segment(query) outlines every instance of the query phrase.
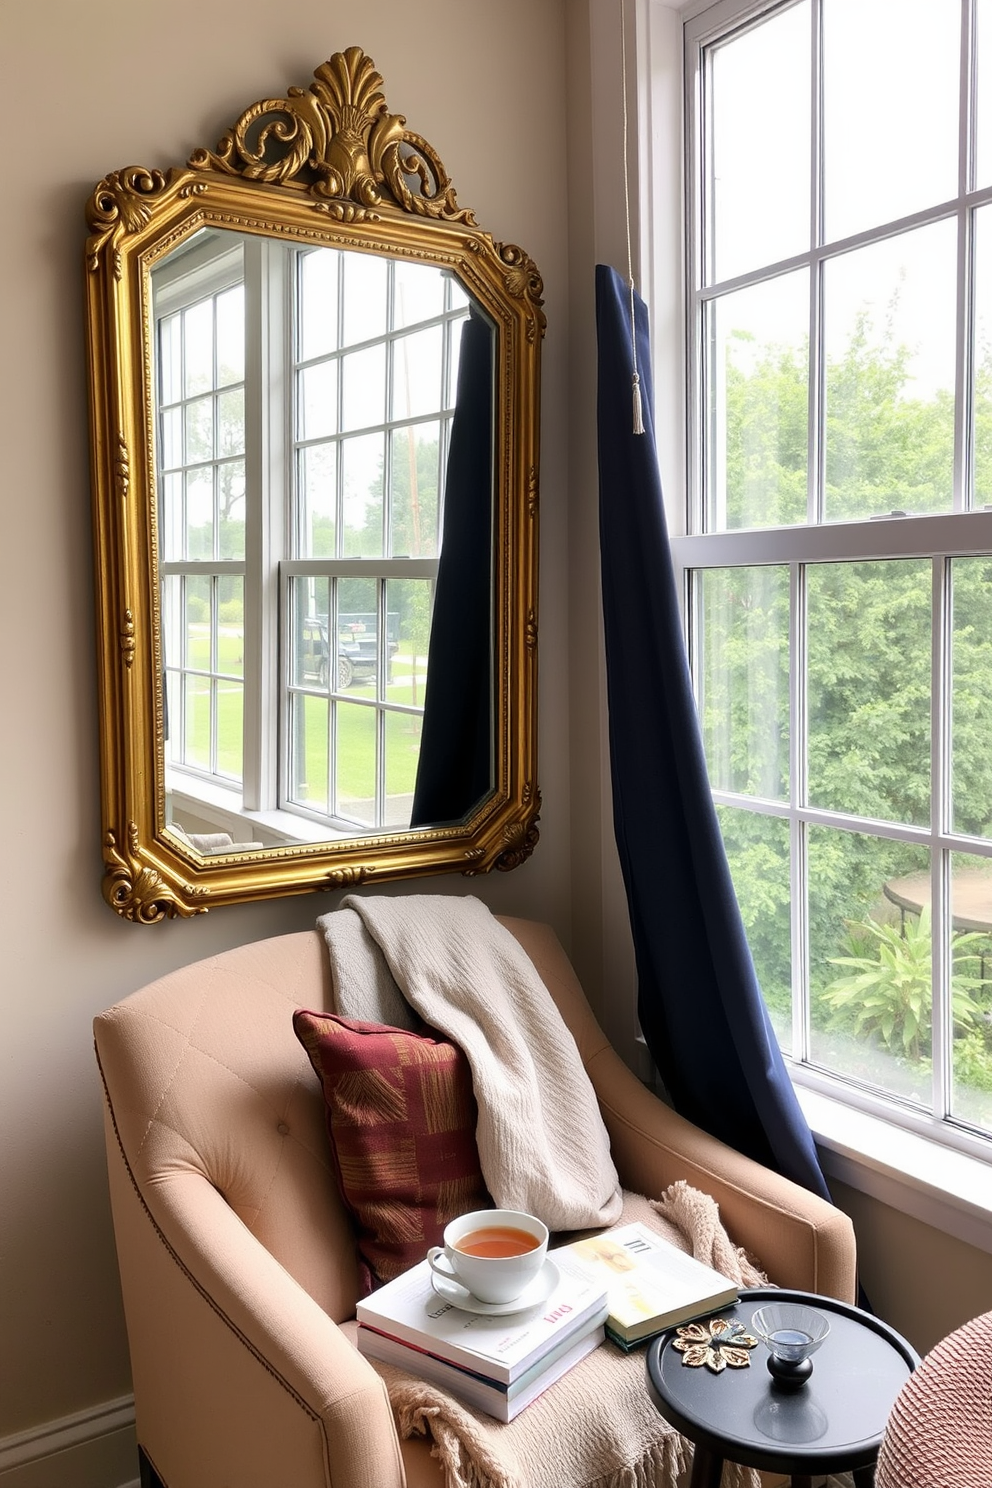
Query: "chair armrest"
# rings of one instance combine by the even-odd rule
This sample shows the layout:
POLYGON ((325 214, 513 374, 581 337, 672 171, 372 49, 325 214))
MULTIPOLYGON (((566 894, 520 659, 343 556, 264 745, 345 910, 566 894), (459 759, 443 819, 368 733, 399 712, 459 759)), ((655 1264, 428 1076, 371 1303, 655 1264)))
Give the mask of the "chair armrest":
POLYGON ((244 1488, 271 1488, 272 1482, 294 1482, 294 1488, 321 1488, 340 1483, 352 1488, 402 1488, 405 1480, 393 1418, 382 1379, 348 1341, 343 1332, 256 1239, 201 1172, 180 1167, 158 1178, 149 1197, 154 1214, 134 1183, 111 1128, 107 1132, 112 1199, 135 1385, 138 1439, 169 1488, 193 1488, 202 1483, 238 1482, 244 1488))
POLYGON ((610 1137, 613 1156, 624 1187, 658 1198, 670 1184, 681 1179, 711 1195, 719 1205, 722 1220, 735 1243, 744 1247, 777 1285, 816 1292, 848 1302, 856 1300, 856 1245, 851 1220, 827 1201, 725 1145, 678 1115, 644 1086, 608 1045, 599 1049, 586 1063, 610 1137))

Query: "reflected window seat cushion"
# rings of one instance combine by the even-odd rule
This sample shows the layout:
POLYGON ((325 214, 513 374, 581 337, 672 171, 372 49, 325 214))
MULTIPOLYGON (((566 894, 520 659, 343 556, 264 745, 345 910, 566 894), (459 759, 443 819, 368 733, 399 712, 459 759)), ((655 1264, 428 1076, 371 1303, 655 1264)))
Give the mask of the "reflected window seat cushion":
POLYGON ((322 1085, 327 1129, 340 1192, 355 1225, 363 1295, 423 1259, 431 1245, 440 1244, 446 1224, 459 1213, 493 1206, 481 1175, 476 1140, 477 1111, 468 1063, 461 1049, 426 1027, 415 1033, 384 1025, 299 1009, 294 1015, 293 1026, 322 1085))

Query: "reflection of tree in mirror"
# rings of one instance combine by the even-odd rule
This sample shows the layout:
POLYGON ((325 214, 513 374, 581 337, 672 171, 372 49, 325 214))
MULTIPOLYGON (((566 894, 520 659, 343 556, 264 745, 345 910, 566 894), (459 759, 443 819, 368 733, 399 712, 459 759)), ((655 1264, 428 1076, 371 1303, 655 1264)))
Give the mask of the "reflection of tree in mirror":
MULTIPOLYGON (((405 429, 394 430, 389 485, 390 556, 422 557, 436 554, 438 540, 438 475, 439 441, 437 437, 417 439, 417 429, 411 428, 409 438, 405 429)), ((378 474, 369 487, 364 526, 356 536, 356 556, 380 556, 384 551, 384 504, 385 476, 384 460, 380 459, 378 474)))

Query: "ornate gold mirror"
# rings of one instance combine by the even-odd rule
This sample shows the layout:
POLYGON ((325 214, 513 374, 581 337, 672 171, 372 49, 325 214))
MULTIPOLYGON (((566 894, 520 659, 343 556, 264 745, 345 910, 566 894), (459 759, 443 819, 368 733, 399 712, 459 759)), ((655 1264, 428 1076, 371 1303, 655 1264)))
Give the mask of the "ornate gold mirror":
POLYGON ((497 242, 461 207, 436 151, 386 107, 381 76, 358 47, 320 65, 310 87, 252 105, 216 147, 167 172, 130 167, 106 176, 88 202, 87 294, 97 586, 105 898, 123 917, 147 923, 243 900, 455 870, 471 874, 517 866, 537 842, 536 725, 537 441, 542 282, 534 264, 519 248, 497 242))

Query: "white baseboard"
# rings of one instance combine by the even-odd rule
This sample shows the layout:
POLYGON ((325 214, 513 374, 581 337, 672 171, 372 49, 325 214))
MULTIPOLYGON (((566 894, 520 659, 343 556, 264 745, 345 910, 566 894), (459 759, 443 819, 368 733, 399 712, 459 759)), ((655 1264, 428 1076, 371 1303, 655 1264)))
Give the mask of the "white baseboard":
POLYGON ((138 1481, 132 1477, 136 1461, 134 1397, 127 1395, 0 1439, 0 1488, 35 1488, 35 1483, 50 1488, 103 1488, 139 1488, 138 1481))

